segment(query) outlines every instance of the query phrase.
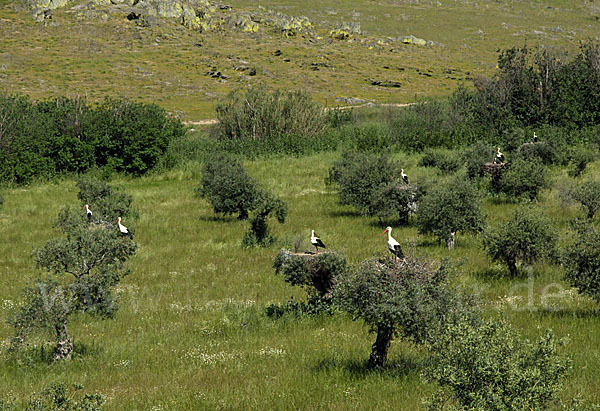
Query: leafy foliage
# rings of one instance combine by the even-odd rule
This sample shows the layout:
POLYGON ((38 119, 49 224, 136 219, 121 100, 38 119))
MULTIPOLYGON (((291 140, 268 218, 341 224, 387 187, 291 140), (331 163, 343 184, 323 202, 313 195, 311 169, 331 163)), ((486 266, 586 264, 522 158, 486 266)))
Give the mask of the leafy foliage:
POLYGON ((384 187, 398 181, 400 176, 400 169, 397 164, 390 161, 387 157, 351 151, 343 154, 341 158, 334 163, 330 169, 326 182, 330 184, 337 183, 339 187, 339 199, 341 204, 353 205, 365 215, 374 215, 382 209, 380 204, 375 208, 374 201, 381 197, 376 193, 384 187))
POLYGON ((345 257, 335 252, 328 252, 315 255, 305 254, 302 255, 294 254, 287 250, 283 249, 277 255, 273 264, 276 274, 282 274, 285 281, 292 285, 299 286, 307 289, 308 293, 316 295, 322 299, 330 298, 337 277, 347 270, 347 265, 345 257))
POLYGON ((585 170, 587 166, 590 162, 595 161, 598 157, 597 151, 591 149, 584 146, 579 145, 572 148, 569 152, 569 160, 571 167, 570 174, 575 177, 580 176, 585 170))
POLYGON ((69 317, 76 312, 85 312, 111 318, 118 308, 112 289, 129 271, 125 263, 136 252, 137 244, 125 240, 112 224, 91 225, 84 216, 68 207, 60 212, 56 227, 63 236, 47 241, 43 247, 34 251, 32 255, 38 266, 46 271, 49 275, 46 279, 36 281, 33 286, 27 287, 23 290, 24 303, 11 320, 17 334, 15 343, 23 342, 27 335, 36 330, 56 332, 57 345, 53 359, 58 360, 70 358, 73 346, 67 327, 69 317))
POLYGON ((499 179, 495 180, 492 185, 494 191, 503 193, 509 196, 516 197, 524 196, 531 200, 536 198, 540 190, 549 186, 548 170, 542 164, 536 161, 530 161, 519 158, 508 164, 502 171, 499 179))
POLYGON ((0 95, 0 183, 26 184, 39 177, 49 177, 66 172, 83 172, 93 167, 106 167, 111 170, 140 175, 155 167, 171 140, 184 135, 185 129, 180 121, 170 118, 164 110, 156 105, 109 99, 98 105, 92 106, 82 99, 59 98, 35 103, 25 97, 0 95))
POLYGON ((443 331, 436 338, 429 340, 427 346, 433 354, 431 363, 424 373, 428 380, 440 384, 442 389, 427 401, 427 409, 432 410, 452 409, 461 410, 491 409, 498 410, 505 409, 516 410, 547 409, 555 400, 571 367, 571 360, 562 356, 557 352, 557 341, 549 329, 536 343, 521 339, 518 333, 505 322, 494 320, 469 321, 448 322, 443 331))
POLYGON ((581 204, 587 210, 587 218, 591 220, 600 208, 600 181, 595 181, 591 180, 582 183, 570 190, 570 197, 581 204))
POLYGON ((50 382, 43 390, 38 393, 34 393, 27 399, 18 403, 14 402, 4 402, 0 399, 0 410, 7 411, 19 410, 32 411, 54 410, 67 411, 100 411, 105 400, 102 395, 97 393, 89 394, 78 393, 84 388, 79 384, 73 384, 72 388, 68 387, 65 383, 58 382, 50 382))
POLYGON ((240 219, 247 219, 250 211, 256 208, 260 199, 259 189, 255 180, 248 174, 240 161, 231 155, 224 153, 220 153, 205 162, 203 166, 201 183, 196 192, 202 197, 206 198, 211 204, 215 213, 221 213, 227 215, 238 213, 240 219))
POLYGON ((428 148, 419 161, 418 165, 422 167, 434 167, 440 170, 444 174, 451 174, 457 171, 462 166, 462 160, 458 154, 453 151, 428 148))
POLYGON ((565 273, 565 280, 578 289, 579 293, 589 296, 600 302, 600 232, 594 227, 586 223, 580 222, 575 225, 577 233, 575 240, 565 249, 563 257, 563 263, 566 268, 565 273))
POLYGON ((557 236, 549 219, 540 214, 540 212, 532 208, 521 208, 516 210, 510 221, 499 227, 490 227, 483 239, 484 248, 492 260, 504 262, 508 266, 511 276, 515 277, 518 273, 516 264, 519 260, 530 265, 546 257, 553 256, 556 250, 557 236))
POLYGON ((485 175, 485 170, 484 165, 494 160, 494 148, 489 144, 483 141, 479 141, 464 151, 463 160, 465 164, 468 177, 472 179, 482 177, 485 175))
POLYGON ((76 182, 79 191, 77 196, 83 206, 88 203, 93 212, 93 221, 102 222, 112 222, 118 217, 134 217, 137 213, 131 206, 133 200, 132 196, 121 191, 117 188, 112 187, 106 182, 93 177, 84 175, 79 177, 76 182))
POLYGON ((384 259, 366 260, 356 271, 348 272, 341 276, 334 291, 334 298, 338 306, 351 314, 355 320, 362 319, 377 336, 368 362, 369 367, 380 367, 386 363, 388 349, 393 338, 399 336, 410 339, 417 343, 422 343, 428 340, 445 320, 466 307, 457 292, 447 285, 448 273, 447 267, 436 268, 431 262, 410 257, 400 260, 384 259))
POLYGON ((372 196, 370 208, 372 213, 379 218, 382 223, 383 219, 392 218, 396 218, 400 224, 408 225, 410 213, 416 213, 417 209, 417 204, 421 195, 420 189, 417 185, 413 184, 408 185, 402 182, 398 183, 396 182, 381 186, 372 196))
POLYGON ((417 225, 420 233, 430 233, 442 240, 450 241, 452 234, 459 231, 470 232, 478 232, 483 230, 485 222, 484 217, 480 209, 479 194, 476 188, 467 180, 456 178, 447 183, 439 185, 427 193, 421 200, 417 217, 417 225))
POLYGON ((250 220, 250 229, 246 232, 242 241, 242 245, 246 247, 251 247, 255 246, 268 247, 276 240, 270 233, 268 222, 269 218, 273 213, 279 223, 283 224, 287 216, 288 212, 287 204, 282 200, 276 197, 272 194, 264 190, 260 190, 258 193, 257 205, 250 220))
POLYGON ((229 94, 226 100, 217 105, 216 110, 219 122, 218 131, 220 138, 229 140, 248 139, 255 141, 265 141, 272 138, 284 135, 301 136, 317 136, 326 128, 327 118, 321 106, 313 100, 309 94, 303 91, 291 91, 286 93, 279 90, 272 92, 267 91, 265 87, 254 87, 246 90, 236 90, 229 94))

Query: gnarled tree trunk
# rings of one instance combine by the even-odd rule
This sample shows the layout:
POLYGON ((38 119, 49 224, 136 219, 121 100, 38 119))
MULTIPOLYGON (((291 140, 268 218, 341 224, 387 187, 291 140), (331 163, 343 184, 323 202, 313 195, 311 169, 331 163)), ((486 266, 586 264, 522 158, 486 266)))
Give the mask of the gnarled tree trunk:
POLYGON ((54 353, 53 360, 57 361, 65 359, 70 360, 73 349, 73 344, 70 335, 69 335, 66 322, 64 322, 56 326, 57 340, 57 345, 54 353))
POLYGON ((451 232, 447 239, 447 246, 449 250, 453 250, 454 249, 455 241, 455 232, 451 232))
POLYGON ((387 355, 393 336, 393 329, 385 327, 378 327, 376 342, 372 346, 372 351, 368 363, 369 368, 383 367, 387 359, 387 355))
POLYGON ((515 258, 511 258, 506 261, 508 266, 511 277, 517 277, 518 273, 517 267, 516 264, 516 260, 515 258))

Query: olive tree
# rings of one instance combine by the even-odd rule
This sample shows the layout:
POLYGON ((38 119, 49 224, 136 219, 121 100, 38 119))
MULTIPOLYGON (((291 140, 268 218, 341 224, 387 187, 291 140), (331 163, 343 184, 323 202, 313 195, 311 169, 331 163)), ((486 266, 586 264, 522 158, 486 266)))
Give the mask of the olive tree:
POLYGON ((500 261, 506 264, 512 277, 518 276, 517 261, 532 264, 546 257, 554 255, 557 242, 557 236, 549 219, 540 214, 539 210, 527 207, 523 207, 516 210, 508 222, 498 227, 490 227, 484 236, 483 241, 484 249, 493 261, 500 261))
POLYGON ((587 218, 591 220, 600 208, 600 181, 586 181, 570 190, 570 197, 581 204, 587 210, 587 218))
POLYGON ((576 233, 574 241, 566 247, 563 257, 563 264, 565 267, 565 279, 571 286, 576 287, 580 293, 591 297, 600 303, 600 232, 594 227, 582 222, 575 223, 576 233))
POLYGON ((38 266, 47 273, 47 278, 36 281, 33 286, 26 287, 23 292, 24 303, 11 320, 16 332, 16 342, 21 342, 34 330, 49 330, 55 333, 57 344, 54 355, 54 360, 70 359, 73 346, 68 329, 68 320, 74 312, 83 312, 108 317, 113 316, 118 307, 111 289, 130 272, 125 262, 136 252, 137 244, 132 241, 126 241, 114 226, 90 226, 82 215, 68 207, 60 212, 56 227, 61 236, 50 240, 42 247, 34 251, 32 255, 38 266))
POLYGON ((438 239, 446 241, 449 249, 453 249, 455 235, 458 231, 478 233, 484 229, 485 220, 480 208, 479 193, 469 180, 457 178, 446 184, 441 184, 434 188, 421 199, 417 219, 417 224, 420 234, 434 234, 438 239))
POLYGON ((76 184, 79 190, 78 197, 82 206, 88 204, 93 213, 92 218, 92 222, 112 222, 118 217, 135 217, 138 213, 132 208, 133 197, 117 188, 111 186, 106 182, 91 176, 82 176, 77 179, 76 184))
POLYGON ((411 213, 416 213, 417 209, 417 205, 421 194, 418 186, 414 184, 399 183, 395 182, 380 186, 374 193, 372 198, 370 208, 373 214, 378 217, 381 223, 383 219, 390 218, 398 219, 398 224, 407 225, 409 221, 409 217, 411 213))
POLYGON ((274 215, 279 223, 283 224, 287 216, 288 212, 287 204, 282 200, 276 197, 272 194, 264 190, 260 190, 257 195, 256 205, 250 220, 250 227, 244 236, 242 244, 247 247, 259 246, 266 247, 272 244, 275 239, 271 234, 268 225, 268 220, 271 215, 274 215))
POLYGON ((458 409, 471 410, 516 410, 547 409, 555 400, 571 367, 571 359, 558 353, 556 339, 550 330, 533 343, 525 340, 506 322, 494 320, 471 320, 448 322, 442 332, 428 342, 427 347, 432 354, 430 362, 424 371, 424 375, 428 381, 438 383, 442 388, 425 402, 428 410, 458 409))
POLYGON ((255 180, 249 175, 241 162, 235 157, 226 153, 219 153, 205 161, 202 170, 202 177, 200 185, 196 190, 199 196, 207 199, 213 208, 214 212, 226 215, 238 214, 238 219, 247 219, 249 216, 249 212, 257 207, 260 197, 260 190, 255 180))
POLYGON ((352 315, 354 319, 362 319, 377 336, 368 363, 369 368, 385 366, 389 345, 394 337, 399 336, 412 340, 417 343, 422 343, 428 340, 445 320, 461 310, 464 306, 457 292, 447 284, 448 273, 447 266, 437 267, 431 262, 410 257, 401 260, 383 259, 366 260, 357 270, 345 273, 338 278, 338 283, 334 290, 334 300, 338 306, 352 315))
POLYGON ((383 187, 393 184, 400 185, 400 171, 400 167, 385 156, 378 156, 371 154, 351 151, 343 154, 341 158, 332 165, 326 180, 326 184, 337 184, 339 188, 339 200, 341 204, 354 206, 364 215, 374 216, 377 210, 374 206, 374 200, 382 197, 378 193, 383 187))
POLYGON ((499 178, 492 180, 492 188, 495 192, 502 193, 512 197, 525 197, 531 200, 535 200, 540 190, 549 186, 549 178, 547 169, 544 165, 537 161, 526 160, 522 158, 518 158, 514 161, 509 163, 501 172, 499 178))

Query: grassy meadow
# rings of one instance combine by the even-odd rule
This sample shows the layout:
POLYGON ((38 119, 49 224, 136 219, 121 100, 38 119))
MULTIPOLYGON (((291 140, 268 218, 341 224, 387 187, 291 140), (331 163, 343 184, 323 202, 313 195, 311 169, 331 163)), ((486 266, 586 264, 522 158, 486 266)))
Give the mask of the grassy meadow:
MULTIPOLYGON (((24 355, 14 357, 3 350, 0 359, 0 399, 26 397, 52 381, 83 384, 86 392, 99 392, 107 398, 107 409, 416 409, 435 388, 419 377, 427 355, 421 348, 400 340, 392 343, 389 366, 381 371, 366 371, 365 366, 374 339, 365 326, 341 314, 331 317, 270 319, 263 314, 266 304, 304 298, 304 293, 275 276, 271 264, 279 248, 292 246, 300 235, 306 248, 311 229, 315 229, 329 248, 345 253, 352 265, 370 257, 387 254, 386 239, 376 218, 359 217, 352 208, 338 205, 335 190, 323 183, 329 167, 340 153, 325 153, 303 158, 276 158, 246 162, 250 173, 289 204, 290 214, 286 224, 271 223, 278 242, 271 248, 244 249, 239 245, 249 223, 215 216, 207 203, 193 195, 199 180, 200 165, 192 163, 178 169, 136 179, 117 178, 111 182, 133 195, 141 217, 136 221, 123 221, 135 234, 141 248, 129 262, 132 273, 119 284, 120 309, 111 321, 76 316, 69 329, 76 345, 72 361, 50 365, 39 358, 43 339, 34 339, 24 355)), ((485 315, 506 318, 527 338, 537 338, 547 327, 568 340, 562 351, 573 356, 573 368, 562 395, 566 399, 579 394, 592 403, 600 402, 597 372, 600 366, 600 351, 595 341, 600 329, 596 305, 564 284, 560 267, 543 264, 533 266, 533 277, 510 280, 499 275, 506 269, 490 262, 481 249, 480 237, 458 235, 456 250, 450 251, 433 239, 418 235, 412 222, 408 227, 395 227, 394 235, 407 251, 437 259, 449 258, 458 264, 457 282, 470 292, 479 292, 485 315), (528 305, 528 281, 532 281, 532 305, 528 305), (558 293, 542 302, 543 291, 558 293)), ((67 180, 4 191, 5 203, 0 212, 0 260, 2 264, 0 317, 4 320, 18 303, 20 289, 39 274, 29 254, 55 234, 51 226, 61 206, 77 203, 75 182, 67 180)), ((577 208, 561 206, 555 189, 543 191, 538 205, 553 221, 563 234, 568 220, 583 213, 577 208)), ((506 221, 517 204, 488 198, 483 202, 489 225, 506 221)), ((418 155, 396 154, 413 181, 436 177, 434 171, 417 167, 418 155)), ((552 174, 555 185, 573 183, 564 169, 555 168, 552 174)), ((3 320, 0 324, 0 338, 5 346, 13 330, 3 320)), ((585 175, 598 174, 600 165, 594 162, 585 175)))

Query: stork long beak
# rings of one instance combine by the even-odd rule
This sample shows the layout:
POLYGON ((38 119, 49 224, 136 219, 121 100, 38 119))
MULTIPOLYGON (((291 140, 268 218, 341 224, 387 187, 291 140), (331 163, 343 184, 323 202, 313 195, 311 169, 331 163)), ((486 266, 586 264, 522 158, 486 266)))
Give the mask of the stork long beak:
POLYGON ((115 223, 119 220, 118 219, 113 222, 115 223))
POLYGON ((388 230, 387 227, 386 229, 381 235, 385 234, 388 230))

